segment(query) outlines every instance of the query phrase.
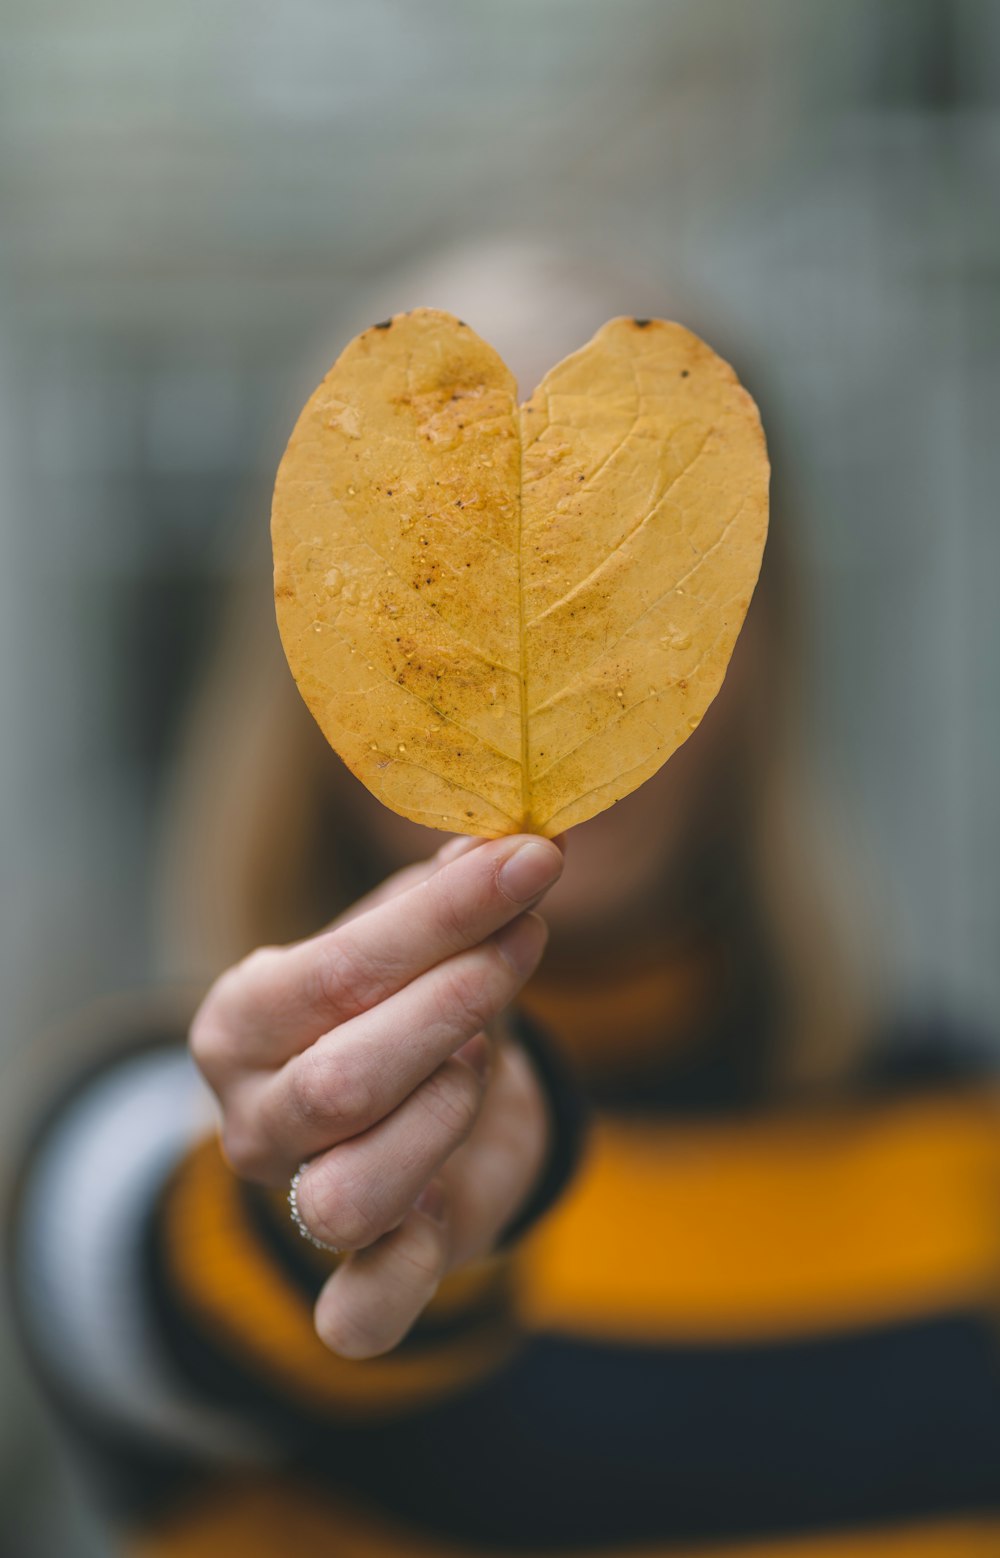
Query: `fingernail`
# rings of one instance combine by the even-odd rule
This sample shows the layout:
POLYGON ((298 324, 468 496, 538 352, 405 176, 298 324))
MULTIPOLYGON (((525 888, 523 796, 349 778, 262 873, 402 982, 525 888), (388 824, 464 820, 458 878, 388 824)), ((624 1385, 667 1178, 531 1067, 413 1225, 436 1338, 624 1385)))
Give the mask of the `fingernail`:
POLYGON ((502 954, 520 976, 526 977, 538 963, 548 938, 548 928, 544 920, 536 914, 528 913, 521 916, 495 935, 495 942, 502 954))
POLYGON ((497 876, 501 891, 513 902, 526 903, 535 898, 556 880, 562 869, 562 857, 558 850, 547 841, 538 840, 525 843, 504 861, 497 876))
POLYGON ((431 1180, 414 1203, 415 1209, 435 1223, 444 1224, 446 1218, 447 1200, 444 1190, 438 1182, 431 1180))

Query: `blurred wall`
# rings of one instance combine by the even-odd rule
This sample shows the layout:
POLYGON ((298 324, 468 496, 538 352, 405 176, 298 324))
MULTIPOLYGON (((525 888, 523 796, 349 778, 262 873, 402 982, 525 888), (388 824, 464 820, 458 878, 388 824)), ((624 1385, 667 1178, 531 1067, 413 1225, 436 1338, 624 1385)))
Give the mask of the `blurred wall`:
POLYGON ((151 828, 185 700, 227 582, 245 564, 266 521, 269 482, 297 407, 358 316, 379 280, 446 243, 506 233, 557 240, 599 263, 623 255, 736 361, 773 421, 794 485, 813 611, 811 738, 815 763, 851 818, 900 992, 994 1023, 1000 999, 998 839, 1000 471, 1000 6, 970 0, 570 0, 285 0, 278 6, 243 0, 1 0, 0 27, 0 958, 7 1051, 80 1001, 155 973, 147 908, 151 828))

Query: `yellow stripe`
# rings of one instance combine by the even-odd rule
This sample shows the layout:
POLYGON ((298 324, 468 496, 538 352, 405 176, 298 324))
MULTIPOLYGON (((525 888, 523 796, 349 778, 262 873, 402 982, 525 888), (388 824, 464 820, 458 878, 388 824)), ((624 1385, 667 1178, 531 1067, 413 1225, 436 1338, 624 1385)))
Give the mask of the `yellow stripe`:
MULTIPOLYGON (((243 1213, 237 1183, 213 1140, 205 1142, 187 1158, 172 1186, 164 1212, 163 1232, 169 1269, 186 1306, 230 1356, 302 1404, 360 1418, 411 1409, 463 1387, 500 1364, 513 1347, 512 1329, 499 1323, 488 1337, 459 1338, 410 1356, 404 1351, 361 1362, 341 1359, 324 1348, 313 1328, 311 1308, 295 1285, 261 1248, 243 1213)), ((456 1285, 459 1295, 480 1297, 487 1280, 502 1278, 499 1261, 463 1274, 456 1285)), ((448 1279, 440 1306, 445 1311, 456 1307, 448 1279)))
MULTIPOLYGON (((236 1486, 172 1522, 158 1533, 133 1541, 127 1549, 134 1558, 270 1558, 287 1553, 297 1558, 421 1558, 475 1558, 472 1550, 436 1539, 422 1539, 385 1521, 323 1497, 309 1487, 278 1483, 268 1487, 236 1486)), ((604 1558, 996 1558, 1000 1551, 1000 1521, 959 1520, 811 1537, 698 1547, 659 1545, 599 1549, 604 1558)), ((558 1555, 531 1549, 531 1558, 594 1558, 595 1548, 583 1554, 561 1549, 558 1555)), ((525 1548, 509 1554, 491 1547, 492 1558, 529 1558, 525 1548)))
POLYGON ((569 1194, 530 1237, 519 1270, 522 1315, 530 1326, 633 1341, 712 1340, 779 1337, 889 1320, 960 1302, 993 1303, 1000 1290, 1000 1111, 995 1097, 964 1095, 757 1119, 749 1123, 684 1125, 604 1119, 593 1131, 587 1157, 569 1194))

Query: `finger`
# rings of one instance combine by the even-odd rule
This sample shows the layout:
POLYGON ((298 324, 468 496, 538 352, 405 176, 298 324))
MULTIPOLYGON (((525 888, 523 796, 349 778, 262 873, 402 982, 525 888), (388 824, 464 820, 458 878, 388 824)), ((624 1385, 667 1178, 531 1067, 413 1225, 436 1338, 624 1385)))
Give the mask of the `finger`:
POLYGON ((442 960, 479 943, 539 899, 560 874, 564 857, 553 842, 527 836, 489 841, 449 861, 427 879, 334 930, 288 948, 259 950, 216 986, 207 1014, 215 1031, 228 1046, 229 1059, 237 1049, 243 1065, 279 1065, 330 1030, 385 1000, 442 960))
POLYGON ((537 900, 562 870, 562 854, 551 842, 531 837, 491 841, 458 856, 419 884, 347 923, 336 931, 290 949, 279 972, 280 987, 269 992, 299 1029, 308 1032, 311 1039, 383 1001, 445 958, 477 945, 537 900))
POLYGON ((227 1126, 250 1142, 258 1171, 279 1178, 301 1160, 361 1133, 389 1114, 466 1041, 482 1031, 510 1003, 541 960, 548 930, 540 916, 528 912, 479 946, 445 961, 375 1008, 346 1023, 274 1072, 255 1073, 244 1078, 227 1103, 227 1126))
POLYGON ((340 1250, 356 1250, 368 1247, 399 1224, 441 1164, 467 1139, 475 1123, 484 1097, 486 1079, 464 1062, 452 1057, 438 1068, 396 1111, 371 1129, 312 1160, 299 1174, 296 1203, 304 1224, 317 1239, 340 1250))
POLYGON ((349 1257, 326 1283, 315 1306, 315 1324, 318 1335, 331 1350, 345 1358, 359 1359, 373 1357, 390 1350, 399 1343, 434 1295, 449 1263, 448 1208, 443 1188, 433 1181, 399 1226, 370 1248, 349 1257))
POLYGON ((450 861, 480 845, 484 841, 477 837, 459 835, 450 837, 429 859, 416 862, 399 870, 353 904, 327 926, 326 931, 337 929, 422 882, 439 870, 450 861))
POLYGON ((492 1046, 490 1082, 474 1130, 443 1166, 439 1176, 451 1195, 451 1261, 457 1266, 490 1253, 503 1229, 511 1223, 539 1181, 553 1136, 547 1096, 539 1081, 535 1067, 520 1043, 504 1041, 492 1046))
MULTIPOLYGON (((247 1010, 257 1002, 260 1016, 274 1004, 266 989, 289 951, 313 946, 321 937, 311 937, 285 947, 261 947, 217 980, 194 1017, 190 1035, 190 1048, 210 1084, 219 1092, 235 1077, 259 1066, 275 1064, 276 1050, 279 1063, 298 1046, 271 1042, 277 1035, 261 1036, 259 1021, 247 1022, 247 1010)), ((325 936, 371 909, 420 884, 444 865, 483 843, 480 838, 452 835, 430 859, 404 867, 350 907, 320 934, 325 936)))

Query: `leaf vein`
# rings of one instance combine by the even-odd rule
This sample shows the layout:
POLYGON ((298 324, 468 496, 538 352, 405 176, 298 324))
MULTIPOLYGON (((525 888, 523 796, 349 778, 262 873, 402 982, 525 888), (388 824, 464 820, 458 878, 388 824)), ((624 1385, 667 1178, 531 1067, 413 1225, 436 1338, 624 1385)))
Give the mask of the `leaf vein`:
MULTIPOLYGON (((399 682, 375 665, 371 667, 379 677, 391 687, 415 700, 428 709, 434 718, 442 720, 471 740, 479 743, 487 750, 508 763, 515 761, 483 737, 437 707, 421 694, 399 682)), ((321 626, 331 629, 340 641, 349 651, 356 649, 344 634, 340 632, 334 622, 323 622, 321 626)), ((364 698, 365 694, 359 691, 355 694, 339 693, 340 698, 353 695, 364 698)))
POLYGON ((601 660, 614 652, 623 640, 633 632, 670 595, 683 588, 699 571, 710 556, 724 541, 727 534, 743 512, 747 501, 744 497, 739 507, 727 522, 716 541, 702 553, 698 554, 698 560, 674 583, 655 598, 635 619, 630 622, 610 645, 605 645, 585 666, 574 672, 573 679, 564 684, 530 712, 530 717, 535 717, 549 708, 567 692, 572 690, 601 660))
POLYGON ((527 625, 530 630, 574 599, 602 572, 630 541, 658 516, 673 489, 693 468, 704 452, 712 431, 710 427, 694 456, 672 480, 651 509, 639 520, 630 529, 588 574, 561 597, 540 613, 527 625))
MULTIPOLYGON (((651 701, 663 695, 672 684, 668 685, 654 693, 648 694, 622 710, 615 719, 598 731, 590 734, 576 746, 555 758, 542 773, 534 776, 537 783, 592 742, 603 738, 621 724, 627 716, 651 701)), ((699 659, 695 666, 689 669, 686 674, 689 679, 695 678, 723 635, 720 631, 709 648, 699 659)))
POLYGON ((406 590, 412 590, 427 610, 431 611, 444 628, 453 634, 458 643, 472 651, 475 656, 492 670, 498 670, 510 675, 518 674, 511 668, 491 659, 484 649, 463 636, 457 628, 444 617, 438 607, 424 599, 416 585, 405 580, 382 553, 364 535, 360 535, 359 540, 383 565, 392 577, 406 590))

